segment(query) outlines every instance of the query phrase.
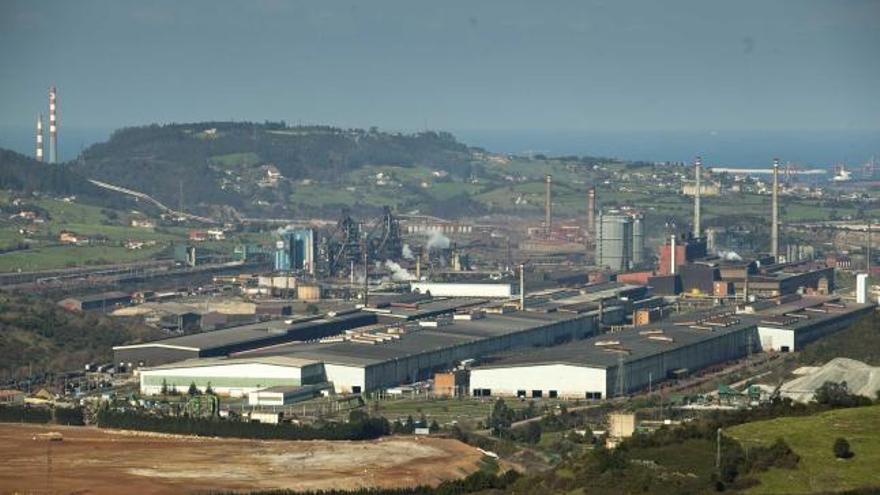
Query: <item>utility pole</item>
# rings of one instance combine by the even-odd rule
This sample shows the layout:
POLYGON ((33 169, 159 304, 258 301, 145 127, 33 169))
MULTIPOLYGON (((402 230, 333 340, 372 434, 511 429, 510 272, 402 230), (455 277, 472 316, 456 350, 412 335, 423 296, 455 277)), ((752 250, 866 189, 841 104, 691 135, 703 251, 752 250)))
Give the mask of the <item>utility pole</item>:
POLYGON ((872 222, 869 218, 867 222, 866 235, 866 272, 868 276, 868 282, 870 282, 871 276, 871 227, 872 222))
POLYGON ((720 427, 717 429, 716 442, 716 468, 720 470, 721 466, 721 446, 722 430, 720 427))
POLYGON ((369 288, 368 283, 368 251, 366 243, 364 243, 363 255, 364 269, 364 295, 363 304, 366 309, 368 302, 368 292, 369 288))

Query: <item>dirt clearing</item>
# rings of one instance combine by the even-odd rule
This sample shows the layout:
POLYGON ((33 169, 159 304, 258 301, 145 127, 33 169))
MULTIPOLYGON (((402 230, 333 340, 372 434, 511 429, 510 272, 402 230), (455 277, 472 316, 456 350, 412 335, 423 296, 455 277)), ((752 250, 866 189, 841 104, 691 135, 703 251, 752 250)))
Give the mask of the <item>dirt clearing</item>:
POLYGON ((188 437, 76 427, 0 424, 0 492, 102 494, 123 492, 143 494, 187 493, 223 490, 250 491, 260 489, 351 489, 364 486, 403 487, 425 484, 435 485, 446 480, 463 477, 477 470, 482 456, 478 450, 454 440, 434 438, 392 437, 363 442, 295 441, 266 441, 188 437), (36 439, 34 435, 56 431, 63 435, 63 442, 36 439))

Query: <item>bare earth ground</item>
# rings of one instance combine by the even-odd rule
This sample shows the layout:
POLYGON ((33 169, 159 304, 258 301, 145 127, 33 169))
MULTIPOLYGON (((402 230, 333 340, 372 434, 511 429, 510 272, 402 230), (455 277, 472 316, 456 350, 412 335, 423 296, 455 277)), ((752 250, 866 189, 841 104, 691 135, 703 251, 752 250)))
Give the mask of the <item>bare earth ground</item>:
POLYGON ((267 441, 189 437, 137 432, 102 430, 96 428, 8 424, 0 424, 0 493, 154 494, 203 492, 221 490, 294 489, 351 489, 364 486, 403 487, 425 484, 435 485, 446 480, 463 477, 478 469, 482 453, 456 440, 435 438, 391 437, 366 442, 293 441, 267 441), (65 438, 60 443, 34 438, 34 434, 58 431, 65 438))

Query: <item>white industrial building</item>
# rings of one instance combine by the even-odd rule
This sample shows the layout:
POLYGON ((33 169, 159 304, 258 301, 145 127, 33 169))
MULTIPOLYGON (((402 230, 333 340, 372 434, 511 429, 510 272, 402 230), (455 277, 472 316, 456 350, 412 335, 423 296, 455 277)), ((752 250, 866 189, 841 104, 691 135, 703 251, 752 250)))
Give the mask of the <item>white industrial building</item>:
POLYGON ((142 368, 139 373, 141 393, 145 395, 159 395, 163 387, 185 393, 193 382, 203 393, 210 386, 217 394, 235 397, 242 397, 254 391, 277 386, 297 386, 320 383, 326 380, 322 363, 312 360, 283 356, 263 356, 255 358, 220 358, 192 359, 150 368, 142 368))
POLYGON ((329 388, 325 382, 321 384, 296 386, 277 386, 254 391, 247 394, 248 401, 248 405, 253 406, 283 406, 310 399, 316 397, 323 390, 329 388))
POLYGON ((597 333, 596 311, 579 314, 561 312, 547 313, 518 312, 502 315, 490 314, 478 319, 447 319, 430 327, 418 322, 399 324, 392 335, 391 330, 362 335, 350 331, 346 338, 324 339, 333 341, 304 344, 284 345, 239 354, 254 357, 272 355, 281 355, 321 362, 328 382, 332 383, 337 393, 356 393, 367 392, 428 379, 436 372, 449 369, 460 362, 503 351, 540 346, 550 346, 568 341, 586 338, 597 333))
POLYGON ((411 282, 410 287, 412 292, 417 292, 423 294, 429 293, 435 297, 470 297, 493 298, 510 298, 514 296, 514 286, 510 283, 468 283, 434 282, 411 282))
POLYGON ((628 329, 550 348, 500 356, 495 360, 472 369, 470 379, 470 394, 480 397, 493 396, 598 399, 627 394, 668 378, 685 375, 710 365, 740 358, 759 349, 754 317, 728 315, 715 313, 650 326, 628 329))
POLYGON ((761 310, 757 324, 762 349, 766 351, 792 352, 801 350, 808 343, 846 328, 856 320, 871 312, 874 306, 870 304, 844 303, 837 298, 804 298, 761 310))

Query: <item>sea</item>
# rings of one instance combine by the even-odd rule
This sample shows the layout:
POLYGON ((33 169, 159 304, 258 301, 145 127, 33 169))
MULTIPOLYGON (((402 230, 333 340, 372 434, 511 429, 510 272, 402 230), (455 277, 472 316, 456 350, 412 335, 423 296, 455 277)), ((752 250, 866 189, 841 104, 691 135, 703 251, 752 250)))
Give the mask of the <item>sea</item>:
POLYGON ((705 165, 738 168, 767 167, 775 158, 809 168, 831 168, 836 165, 859 166, 874 157, 880 161, 880 131, 623 131, 550 131, 544 130, 522 131, 460 130, 453 132, 460 140, 470 145, 484 148, 490 151, 517 154, 543 154, 549 156, 577 155, 657 162, 690 162, 697 156, 701 156, 705 165))
MULTIPOLYGON (((880 130, 826 131, 650 131, 490 130, 452 129, 452 133, 462 142, 494 152, 527 155, 543 154, 549 156, 590 156, 654 162, 691 162, 695 156, 701 156, 707 166, 743 168, 766 167, 774 158, 812 168, 831 168, 840 163, 855 168, 875 157, 880 163, 880 130)), ((59 158, 63 161, 75 159, 89 145, 109 139, 113 129, 64 127, 59 135, 59 158)), ((0 147, 11 149, 27 155, 33 154, 33 129, 14 127, 0 127, 0 147)))

